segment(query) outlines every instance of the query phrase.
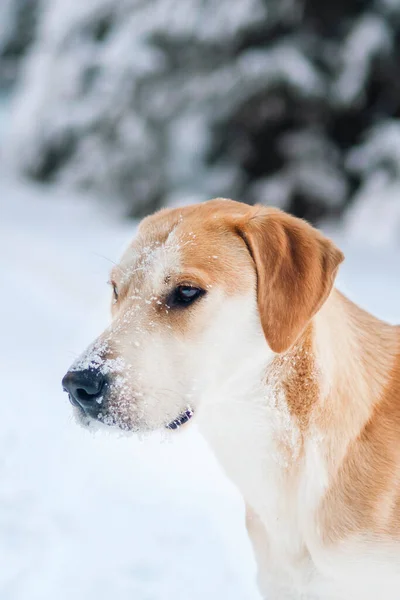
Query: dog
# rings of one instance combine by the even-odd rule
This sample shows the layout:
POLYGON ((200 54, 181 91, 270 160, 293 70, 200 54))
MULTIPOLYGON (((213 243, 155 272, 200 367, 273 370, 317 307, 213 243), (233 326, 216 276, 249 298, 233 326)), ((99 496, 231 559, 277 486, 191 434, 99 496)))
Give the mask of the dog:
POLYGON ((257 562, 259 588, 264 599, 362 600, 400 599, 400 328, 386 324, 359 308, 334 288, 335 276, 344 257, 336 245, 308 223, 279 210, 217 198, 198 205, 162 210, 142 220, 137 236, 111 274, 112 298, 112 323, 70 369, 62 381, 79 418, 87 426, 97 421, 128 431, 144 432, 163 428, 173 433, 195 421, 246 504, 246 524, 257 562))

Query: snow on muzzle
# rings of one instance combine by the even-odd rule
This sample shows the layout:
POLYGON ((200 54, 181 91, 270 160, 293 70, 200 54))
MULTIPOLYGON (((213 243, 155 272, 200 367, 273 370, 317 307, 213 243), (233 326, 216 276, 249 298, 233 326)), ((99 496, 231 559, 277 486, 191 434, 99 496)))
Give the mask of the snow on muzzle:
POLYGON ((125 400, 126 385, 126 374, 130 369, 121 357, 113 358, 109 343, 100 339, 95 341, 78 360, 74 362, 62 380, 63 389, 68 393, 71 404, 90 419, 96 419, 110 425, 117 425, 123 429, 130 429, 130 411, 127 410, 128 404, 125 400), (118 403, 114 402, 117 397, 118 403))
POLYGON ((148 394, 148 386, 143 386, 140 370, 133 368, 133 360, 128 362, 116 353, 117 343, 107 331, 106 336, 95 341, 78 360, 74 362, 62 381, 63 389, 68 393, 71 404, 76 408, 76 415, 81 424, 88 425, 95 420, 110 426, 116 426, 122 430, 142 432, 165 427, 170 430, 178 429, 192 419, 194 412, 192 407, 187 404, 187 399, 180 394, 173 400, 164 398, 166 392, 148 394))

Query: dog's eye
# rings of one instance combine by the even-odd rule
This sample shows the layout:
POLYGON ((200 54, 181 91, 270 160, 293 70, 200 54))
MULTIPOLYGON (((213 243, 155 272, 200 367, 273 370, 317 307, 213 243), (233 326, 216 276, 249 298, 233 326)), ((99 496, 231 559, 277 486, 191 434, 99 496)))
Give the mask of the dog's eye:
POLYGON ((172 307, 186 306, 192 303, 206 292, 200 288, 195 287, 187 285, 177 286, 173 292, 167 304, 172 307))
POLYGON ((113 291, 113 303, 116 303, 118 300, 118 290, 117 285, 113 282, 111 281, 109 282, 112 287, 113 291))

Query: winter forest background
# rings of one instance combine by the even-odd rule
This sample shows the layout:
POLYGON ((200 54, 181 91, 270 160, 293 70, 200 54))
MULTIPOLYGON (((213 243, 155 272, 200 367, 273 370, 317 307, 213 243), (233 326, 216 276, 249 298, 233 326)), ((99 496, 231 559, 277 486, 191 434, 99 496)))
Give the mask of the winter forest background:
POLYGON ((194 425, 166 444, 156 436, 145 440, 90 435, 74 425, 60 381, 70 363, 107 323, 109 294, 106 284, 110 267, 136 230, 137 218, 161 206, 182 204, 217 196, 274 204, 323 226, 347 255, 337 283, 349 297, 387 321, 400 323, 400 0, 0 0, 0 308, 2 316, 0 355, 0 596, 2 600, 215 600, 258 600, 253 556, 245 533, 243 501, 222 473, 194 425))
POLYGON ((399 237, 400 207, 398 196, 400 167, 400 2, 396 0, 180 0, 2 0, 0 11, 0 77, 3 90, 16 86, 5 158, 17 173, 39 182, 59 182, 68 187, 95 190, 109 203, 122 202, 128 214, 139 217, 162 205, 224 195, 249 202, 271 203, 314 221, 322 217, 341 217, 360 234, 369 221, 376 222, 378 209, 385 213, 377 237, 399 237))

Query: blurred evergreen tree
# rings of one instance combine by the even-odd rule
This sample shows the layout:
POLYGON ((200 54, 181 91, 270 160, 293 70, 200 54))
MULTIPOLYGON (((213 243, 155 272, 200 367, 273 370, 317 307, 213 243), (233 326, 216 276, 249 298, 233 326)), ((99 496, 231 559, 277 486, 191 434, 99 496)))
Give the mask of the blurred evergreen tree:
POLYGON ((11 86, 14 82, 17 76, 20 61, 33 41, 37 22, 39 14, 39 0, 1 0, 0 5, 0 91, 11 86))
POLYGON ((355 199, 358 203, 374 177, 384 172, 383 187, 400 176, 400 139, 396 122, 400 109, 400 0, 89 0, 79 3, 68 0, 46 0, 35 45, 31 46, 28 63, 19 84, 8 153, 18 171, 41 181, 53 180, 96 190, 113 199, 122 198, 132 215, 141 215, 165 203, 223 195, 251 202, 271 203, 313 220, 329 215, 339 215, 355 199))

